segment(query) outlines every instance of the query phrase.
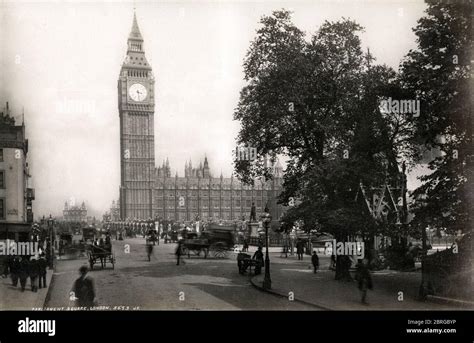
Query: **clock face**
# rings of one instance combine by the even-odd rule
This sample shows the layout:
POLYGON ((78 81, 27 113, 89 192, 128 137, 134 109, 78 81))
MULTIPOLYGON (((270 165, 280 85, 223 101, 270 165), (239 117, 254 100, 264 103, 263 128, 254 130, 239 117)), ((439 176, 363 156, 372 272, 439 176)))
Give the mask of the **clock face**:
POLYGON ((145 87, 141 84, 139 83, 135 83, 130 86, 129 91, 129 95, 131 99, 137 102, 140 102, 145 100, 147 96, 147 91, 145 87))

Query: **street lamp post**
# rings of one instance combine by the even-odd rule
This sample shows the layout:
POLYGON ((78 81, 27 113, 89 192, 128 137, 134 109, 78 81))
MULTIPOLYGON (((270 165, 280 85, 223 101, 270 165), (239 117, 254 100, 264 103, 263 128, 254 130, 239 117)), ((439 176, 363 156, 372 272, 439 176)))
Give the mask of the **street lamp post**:
POLYGON ((263 288, 266 289, 271 289, 270 265, 269 250, 269 236, 268 231, 271 221, 271 214, 266 211, 262 216, 264 226, 265 230, 266 250, 265 263, 265 272, 263 284, 263 288))
POLYGON ((49 257, 49 269, 53 269, 54 259, 54 246, 53 241, 54 221, 51 215, 51 213, 48 219, 48 225, 50 237, 49 257))

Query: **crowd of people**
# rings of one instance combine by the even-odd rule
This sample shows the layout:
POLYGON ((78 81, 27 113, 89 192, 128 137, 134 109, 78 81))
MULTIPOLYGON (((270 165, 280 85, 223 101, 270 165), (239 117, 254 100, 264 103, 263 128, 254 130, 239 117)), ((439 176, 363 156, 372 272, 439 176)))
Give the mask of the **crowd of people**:
POLYGON ((26 290, 28 279, 30 280, 30 288, 32 292, 37 292, 39 289, 48 287, 46 279, 47 275, 47 262, 43 253, 38 256, 26 256, 12 255, 8 256, 6 266, 4 269, 4 277, 10 276, 13 287, 17 288, 19 283, 22 293, 26 290))

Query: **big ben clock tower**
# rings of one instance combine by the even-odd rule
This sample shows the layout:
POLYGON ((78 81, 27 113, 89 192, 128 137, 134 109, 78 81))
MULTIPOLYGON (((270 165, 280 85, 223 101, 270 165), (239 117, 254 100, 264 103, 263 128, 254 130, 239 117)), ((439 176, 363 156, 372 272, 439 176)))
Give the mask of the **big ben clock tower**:
POLYGON ((122 65, 118 82, 118 102, 120 122, 120 143, 121 155, 120 159, 121 171, 120 198, 120 212, 122 220, 131 219, 145 219, 152 218, 153 200, 153 187, 155 163, 154 154, 154 79, 151 67, 145 57, 143 39, 139 29, 135 12, 132 27, 128 40, 127 55, 122 65))

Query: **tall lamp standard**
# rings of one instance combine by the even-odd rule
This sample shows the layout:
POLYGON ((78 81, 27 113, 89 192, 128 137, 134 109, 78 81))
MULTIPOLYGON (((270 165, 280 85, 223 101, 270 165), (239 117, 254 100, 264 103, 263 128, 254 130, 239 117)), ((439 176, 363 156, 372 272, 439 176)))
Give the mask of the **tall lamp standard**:
POLYGON ((270 265, 269 252, 269 238, 268 231, 272 218, 267 208, 266 208, 261 218, 265 229, 266 250, 265 263, 265 274, 263 284, 263 288, 266 289, 271 289, 270 265))
POLYGON ((49 259, 49 269, 53 269, 54 257, 54 245, 53 241, 54 227, 54 220, 50 213, 50 215, 47 222, 48 224, 49 233, 50 237, 49 259))

